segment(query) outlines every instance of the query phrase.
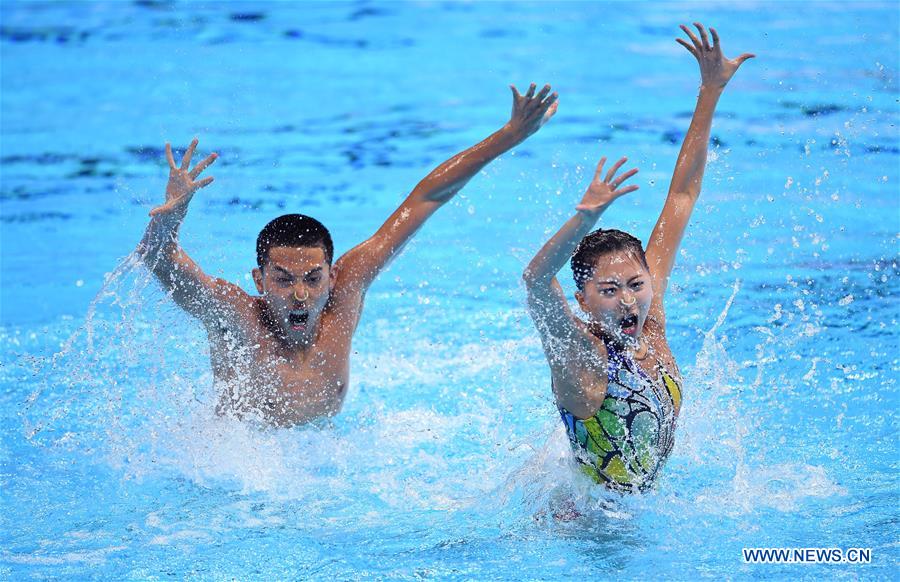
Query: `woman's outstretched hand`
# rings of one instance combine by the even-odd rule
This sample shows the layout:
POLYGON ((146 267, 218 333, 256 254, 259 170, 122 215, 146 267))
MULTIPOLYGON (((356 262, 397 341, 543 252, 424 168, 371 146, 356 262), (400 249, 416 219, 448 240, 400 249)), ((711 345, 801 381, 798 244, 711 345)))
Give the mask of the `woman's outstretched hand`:
POLYGON ((576 207, 577 211, 588 214, 595 214, 603 210, 616 199, 638 189, 638 185, 620 186, 627 180, 638 173, 638 169, 634 168, 617 177, 615 175, 628 158, 623 157, 608 171, 605 177, 602 176, 603 168, 607 160, 604 156, 599 162, 594 177, 581 202, 576 207))
POLYGON ((750 53, 744 53, 734 59, 728 59, 723 55, 718 35, 714 28, 709 28, 712 38, 712 44, 710 44, 708 35, 702 24, 695 22, 694 25, 699 33, 699 38, 691 29, 684 25, 679 26, 690 39, 690 43, 680 38, 676 38, 677 42, 686 48, 698 61, 701 71, 701 85, 712 88, 723 89, 741 65, 747 60, 756 56, 750 53))

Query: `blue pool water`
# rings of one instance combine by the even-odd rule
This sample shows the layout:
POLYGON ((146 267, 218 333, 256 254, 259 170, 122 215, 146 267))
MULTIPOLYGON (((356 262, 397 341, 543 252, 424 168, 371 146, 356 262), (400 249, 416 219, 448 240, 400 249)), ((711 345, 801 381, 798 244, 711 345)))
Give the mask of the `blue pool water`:
POLYGON ((898 568, 898 265, 898 9, 896 3, 321 3, 3 2, 0 6, 2 65, 2 314, 0 318, 0 577, 11 579, 346 579, 759 578, 892 579, 898 568), (540 133, 490 166, 430 222, 371 290, 354 346, 350 395, 335 421, 299 429, 262 431, 215 417, 206 339, 129 257, 165 184, 164 143, 200 138, 201 151, 220 151, 215 184, 197 195, 183 230, 182 244, 207 271, 251 287, 255 234, 270 218, 292 210, 312 214, 331 228, 340 253, 370 235, 428 169, 501 126, 509 112, 508 83, 551 82, 560 94, 560 112, 540 133), (548 368, 524 307, 521 268, 573 209, 599 156, 627 155, 641 168, 640 191, 617 203, 602 222, 647 237, 659 211, 698 86, 697 64, 674 40, 679 23, 698 20, 718 28, 727 55, 755 51, 719 103, 704 190, 676 268, 669 299, 670 341, 687 379, 676 447, 654 492, 609 500, 578 478, 550 393, 548 368), (742 547, 871 547, 870 565, 750 565, 740 557, 742 547), (572 499, 585 516, 567 523, 546 517, 555 499, 572 499))

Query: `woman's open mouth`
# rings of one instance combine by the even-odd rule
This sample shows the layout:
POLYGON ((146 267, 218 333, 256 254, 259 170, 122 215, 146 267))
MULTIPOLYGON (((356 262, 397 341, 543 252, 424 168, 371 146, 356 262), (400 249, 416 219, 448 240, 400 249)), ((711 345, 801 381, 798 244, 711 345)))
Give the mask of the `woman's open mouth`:
POLYGON ((292 331, 305 331, 309 316, 308 312, 304 310, 294 310, 289 313, 289 324, 292 331))
POLYGON ((631 314, 624 318, 620 323, 620 328, 622 332, 628 335, 635 335, 637 331, 638 316, 635 314, 631 314))

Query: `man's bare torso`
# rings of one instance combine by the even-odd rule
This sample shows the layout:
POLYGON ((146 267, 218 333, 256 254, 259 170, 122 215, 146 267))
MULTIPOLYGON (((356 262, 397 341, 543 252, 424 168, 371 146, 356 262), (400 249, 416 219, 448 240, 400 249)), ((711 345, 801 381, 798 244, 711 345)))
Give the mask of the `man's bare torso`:
POLYGON ((247 309, 242 309, 238 325, 207 325, 212 368, 219 395, 217 410, 220 414, 233 414, 239 417, 253 417, 280 426, 292 426, 320 417, 333 415, 340 411, 349 383, 349 357, 352 333, 341 333, 337 328, 338 318, 331 308, 322 313, 317 333, 309 344, 293 345, 282 339, 266 320, 264 303, 257 297, 248 297, 247 309))

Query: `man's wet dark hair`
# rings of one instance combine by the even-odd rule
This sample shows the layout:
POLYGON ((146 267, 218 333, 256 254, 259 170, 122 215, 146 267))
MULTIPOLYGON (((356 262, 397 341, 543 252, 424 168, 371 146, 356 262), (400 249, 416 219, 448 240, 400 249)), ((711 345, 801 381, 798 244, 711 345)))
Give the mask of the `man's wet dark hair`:
POLYGON ((257 239, 256 250, 258 266, 262 269, 269 258, 270 248, 279 246, 292 247, 319 247, 323 249, 327 263, 331 265, 333 257, 333 243, 329 232, 325 226, 314 218, 300 214, 287 214, 270 221, 260 232, 257 239))
POLYGON ((578 290, 583 292, 586 283, 591 277, 597 261, 600 257, 611 253, 624 251, 638 258, 645 268, 649 269, 644 250, 640 240, 625 232, 614 229, 598 229, 585 236, 576 249, 571 260, 573 275, 578 290))

